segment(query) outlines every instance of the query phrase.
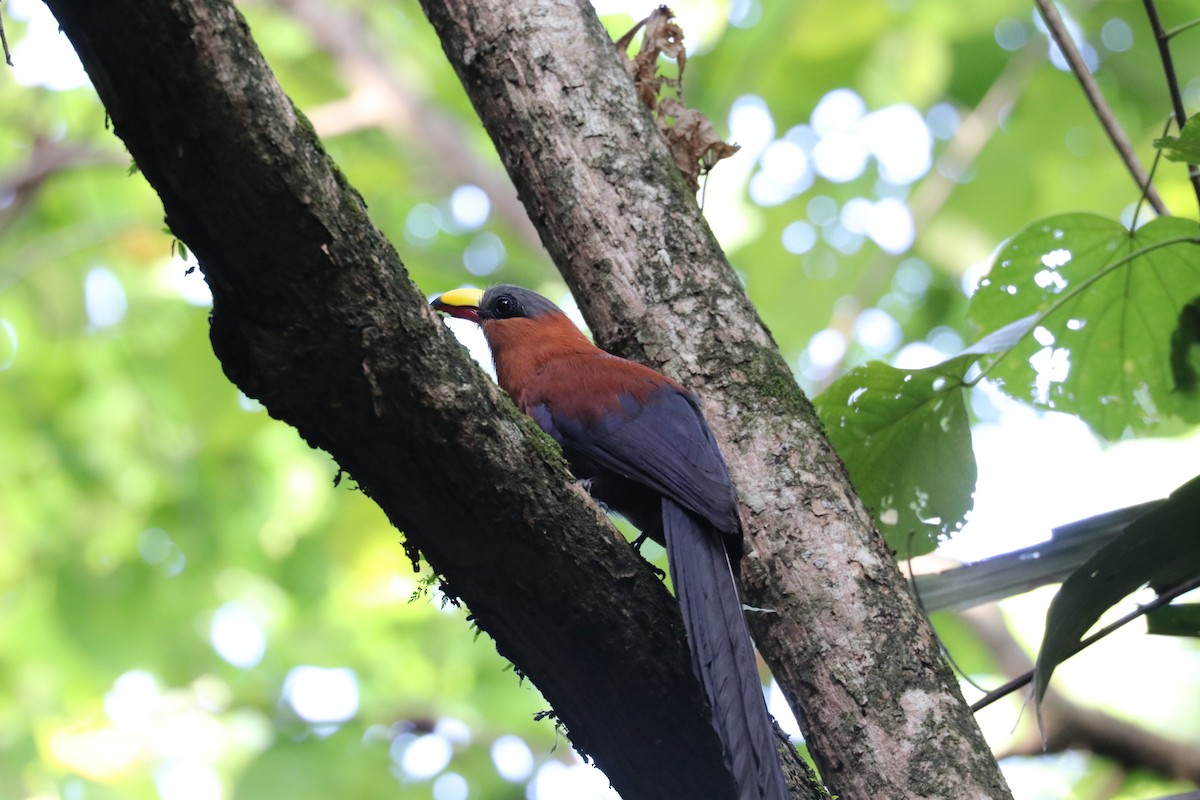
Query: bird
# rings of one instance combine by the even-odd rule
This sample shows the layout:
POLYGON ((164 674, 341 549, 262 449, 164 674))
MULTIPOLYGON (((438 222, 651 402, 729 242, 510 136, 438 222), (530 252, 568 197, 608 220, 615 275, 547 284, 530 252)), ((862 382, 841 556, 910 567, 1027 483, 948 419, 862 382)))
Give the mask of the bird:
POLYGON ((429 301, 434 310, 479 324, 491 350, 497 381, 519 408, 560 445, 572 470, 604 507, 625 517, 646 536, 665 543, 672 582, 682 611, 694 671, 709 700, 726 767, 731 771, 739 800, 782 800, 789 796, 735 577, 743 549, 743 529, 736 494, 722 455, 695 396, 677 382, 644 365, 611 354, 593 344, 556 304, 523 286, 496 285, 484 290, 465 288, 448 291, 429 301))

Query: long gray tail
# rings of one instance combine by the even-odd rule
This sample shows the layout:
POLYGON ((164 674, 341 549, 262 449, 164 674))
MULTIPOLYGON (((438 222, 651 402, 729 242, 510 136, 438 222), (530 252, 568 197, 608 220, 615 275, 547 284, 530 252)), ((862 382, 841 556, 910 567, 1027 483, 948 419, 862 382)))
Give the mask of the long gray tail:
POLYGON ((664 531, 671 577, 680 603, 692 657, 693 670, 703 686, 712 707, 712 722, 723 744, 725 761, 734 778, 740 800, 787 800, 789 794, 780 765, 773 728, 763 696, 752 645, 728 556, 719 532, 670 499, 662 499, 664 531))

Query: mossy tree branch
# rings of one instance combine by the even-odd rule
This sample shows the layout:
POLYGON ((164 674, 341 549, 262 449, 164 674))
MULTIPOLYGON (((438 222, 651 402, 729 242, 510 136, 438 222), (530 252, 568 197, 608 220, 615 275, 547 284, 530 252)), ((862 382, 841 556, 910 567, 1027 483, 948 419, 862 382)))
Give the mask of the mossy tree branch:
POLYGON ((195 253, 214 295, 211 341, 229 379, 339 463, 444 577, 448 594, 466 601, 478 625, 545 695, 576 746, 591 756, 626 798, 733 797, 701 692, 691 677, 677 604, 574 483, 553 445, 489 382, 431 313, 388 242, 370 223, 363 203, 328 158, 308 125, 276 83, 236 9, 228 0, 174 0, 170 2, 49 0, 49 6, 77 50, 121 139, 161 199, 172 231, 195 253))
POLYGON ((615 352, 660 367, 699 393, 729 464, 749 527, 742 577, 749 603, 773 612, 751 615, 758 645, 806 728, 807 741, 831 793, 853 798, 1008 797, 1008 790, 942 655, 930 625, 915 604, 813 412, 715 240, 649 114, 642 106, 614 48, 587 0, 512 2, 505 0, 421 0, 548 249, 571 288, 599 342, 615 352))

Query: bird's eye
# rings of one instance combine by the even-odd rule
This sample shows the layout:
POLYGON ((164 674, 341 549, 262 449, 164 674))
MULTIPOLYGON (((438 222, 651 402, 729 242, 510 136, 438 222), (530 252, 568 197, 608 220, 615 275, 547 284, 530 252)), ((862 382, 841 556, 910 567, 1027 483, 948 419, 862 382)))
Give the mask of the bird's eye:
POLYGON ((514 298, 508 295, 502 295, 494 301, 494 311, 497 318, 508 318, 518 315, 519 311, 519 305, 514 298))

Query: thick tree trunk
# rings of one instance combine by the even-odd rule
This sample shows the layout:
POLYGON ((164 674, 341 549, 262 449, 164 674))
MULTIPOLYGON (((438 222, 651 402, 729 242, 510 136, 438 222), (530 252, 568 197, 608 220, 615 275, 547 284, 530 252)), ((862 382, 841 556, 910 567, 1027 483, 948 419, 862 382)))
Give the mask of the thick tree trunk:
MULTIPOLYGON (((507 656, 542 689, 577 747, 593 756, 625 798, 725 797, 733 794, 699 692, 690 676, 676 605, 571 482, 553 448, 483 377, 431 316, 391 247, 368 222, 364 208, 272 78, 235 9, 227 0, 46 0, 84 61, 120 137, 162 199, 172 230, 196 252, 214 295, 212 344, 232 381, 337 459, 417 546, 507 656)), ((564 269, 602 342, 673 372, 701 392, 737 481, 752 534, 744 578, 751 601, 775 612, 754 616, 759 642, 794 706, 803 709, 812 746, 833 790, 844 797, 1004 797, 1008 794, 933 640, 804 400, 704 225, 588 5, 544 2, 435 5, 426 4, 552 254, 564 269)))
POLYGON ((774 611, 752 616, 758 645, 805 726, 807 740, 831 792, 849 798, 998 798, 1010 795, 926 620, 914 604, 891 555, 874 529, 818 421, 713 238, 649 114, 641 105, 614 49, 587 0, 421 0, 551 255, 564 274, 599 342, 615 352, 659 367, 700 393, 737 485, 749 527, 748 556, 741 571, 749 603, 774 611))

